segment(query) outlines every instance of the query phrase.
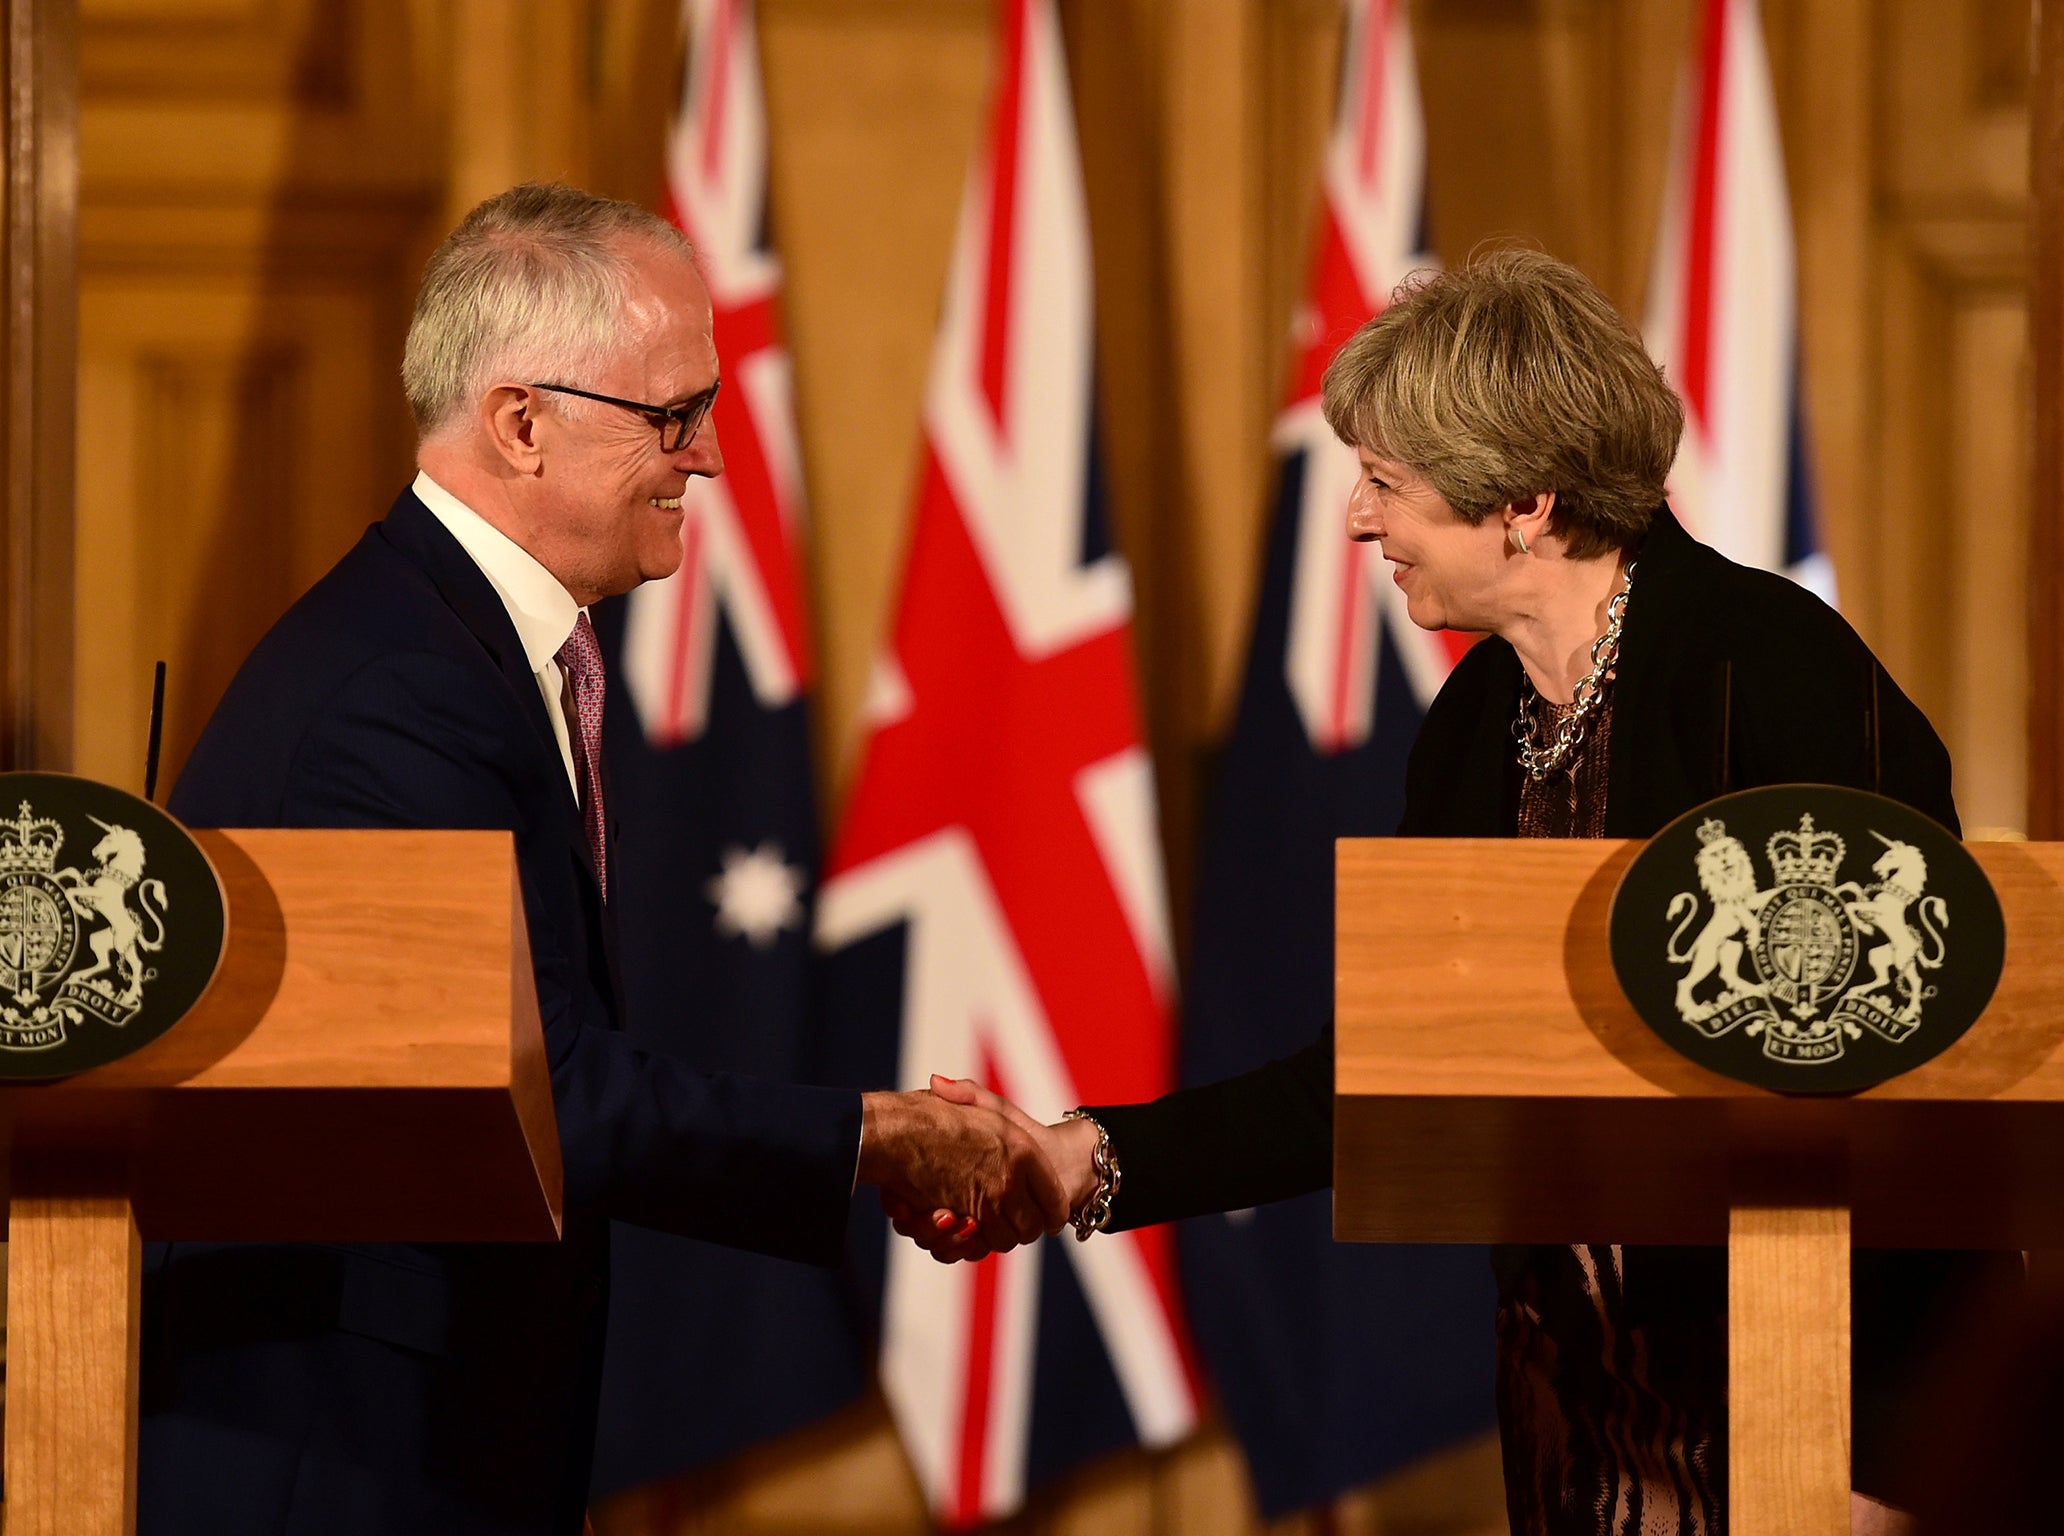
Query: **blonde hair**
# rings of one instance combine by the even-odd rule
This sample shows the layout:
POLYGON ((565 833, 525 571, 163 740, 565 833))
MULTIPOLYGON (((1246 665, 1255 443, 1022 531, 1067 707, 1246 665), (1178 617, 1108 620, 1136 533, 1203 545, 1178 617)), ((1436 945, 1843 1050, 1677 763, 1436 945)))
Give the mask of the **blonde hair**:
POLYGON ((438 431, 495 379, 562 382, 556 375, 585 372, 603 362, 620 343, 632 263, 643 247, 692 254, 680 231, 648 210, 560 184, 524 183, 479 203, 450 233, 428 261, 405 345, 402 370, 404 388, 419 430, 426 437, 438 431))
POLYGON ((1683 426, 1683 407, 1631 326, 1580 271, 1537 250, 1503 249, 1476 256, 1455 270, 1416 273, 1397 289, 1388 308, 1358 329, 1333 358, 1322 380, 1324 418, 1343 442, 1414 468, 1468 521, 1476 524, 1504 505, 1552 490, 1556 499, 1549 526, 1580 559, 1638 544, 1662 498, 1683 426))

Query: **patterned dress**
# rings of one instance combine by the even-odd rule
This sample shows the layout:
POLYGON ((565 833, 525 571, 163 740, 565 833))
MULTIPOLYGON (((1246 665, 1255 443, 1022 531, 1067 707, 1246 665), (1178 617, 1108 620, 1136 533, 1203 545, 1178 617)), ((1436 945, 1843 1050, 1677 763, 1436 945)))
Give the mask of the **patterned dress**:
MULTIPOLYGON (((1497 1320, 1497 1386, 1508 1515, 1513 1536, 1721 1536, 1724 1485, 1726 1342, 1724 1271, 1709 1249, 1627 1248, 1614 1244, 1497 1249, 1501 1297, 1497 1320)), ((1609 683, 1585 739, 1569 761, 1539 782, 1522 776, 1518 832, 1527 838, 1604 836, 1612 697, 1609 683)), ((1566 708, 1536 700, 1538 739, 1552 739, 1566 708)))

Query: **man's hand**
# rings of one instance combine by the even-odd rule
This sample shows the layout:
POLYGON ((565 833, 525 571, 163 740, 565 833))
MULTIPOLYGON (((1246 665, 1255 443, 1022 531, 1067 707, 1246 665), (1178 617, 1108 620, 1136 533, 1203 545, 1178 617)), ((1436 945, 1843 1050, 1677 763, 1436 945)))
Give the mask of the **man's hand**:
POLYGON ((931 1226, 929 1248, 944 1240, 949 1229, 982 1252, 1003 1252, 1063 1227, 1073 1206, 1045 1147, 1044 1129, 993 1095, 987 1103, 963 1096, 950 1098, 935 1091, 947 1079, 933 1078, 934 1091, 864 1094, 859 1181, 878 1185, 899 1230, 916 1236, 913 1212, 948 1212, 947 1224, 931 1226))
MULTIPOLYGON (((1079 1119, 1048 1126, 1040 1124, 1009 1101, 971 1081, 932 1075, 931 1096, 960 1106, 994 1112, 1038 1146, 1058 1179, 1064 1202, 1061 1219, 1045 1229, 1050 1234, 1059 1230, 1069 1215, 1082 1207, 1096 1190, 1097 1179, 1092 1161, 1097 1138, 1095 1127, 1079 1119)), ((984 1227, 960 1206, 928 1206, 894 1198, 884 1188, 883 1203, 895 1230, 943 1262, 973 1261, 1008 1248, 989 1242, 984 1227)))

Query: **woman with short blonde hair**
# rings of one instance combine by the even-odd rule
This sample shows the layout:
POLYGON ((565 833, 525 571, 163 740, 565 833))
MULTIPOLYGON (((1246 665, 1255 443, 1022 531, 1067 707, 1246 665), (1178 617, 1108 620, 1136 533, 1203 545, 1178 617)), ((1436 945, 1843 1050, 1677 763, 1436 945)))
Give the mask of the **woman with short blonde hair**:
POLYGON ((1549 527, 1577 558, 1638 546, 1659 503, 1683 428, 1683 407, 1631 327, 1581 272, 1535 250, 1494 251, 1453 272, 1424 272, 1409 280, 1382 314, 1360 328, 1335 356, 1322 382, 1324 417, 1342 441, 1416 468, 1462 519, 1473 524, 1536 491, 1556 490, 1558 507, 1549 527))

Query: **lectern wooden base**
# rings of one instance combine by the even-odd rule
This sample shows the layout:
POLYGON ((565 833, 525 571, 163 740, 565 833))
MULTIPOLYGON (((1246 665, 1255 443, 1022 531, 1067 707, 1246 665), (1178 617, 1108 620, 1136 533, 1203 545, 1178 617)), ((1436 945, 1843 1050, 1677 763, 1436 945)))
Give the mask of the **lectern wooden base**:
POLYGON ((1714 1074, 1675 1052, 1632 1012, 1612 972, 1606 934, 1611 894, 1639 844, 1600 841, 1379 839, 1341 842, 1337 860, 1335 1232, 1342 1240, 1728 1245, 1730 1282, 1730 1529, 1734 1536, 1793 1536, 1849 1529, 1849 1242, 1875 1247, 2030 1249, 2064 1247, 2064 939, 2064 844, 1973 845, 2001 900, 2007 937, 2006 967, 1986 1012, 1962 1038, 1914 1070, 1851 1098, 1785 1097, 1714 1074))
POLYGON ((87 1170, 26 1158, 17 1165, 9 1213, 8 1389, 5 1422, 6 1536, 57 1536, 61 1533, 134 1533, 141 1241, 119 1165, 87 1170))
POLYGON ((211 990, 181 1024, 136 1054, 61 1083, 0 1089, 0 1124, 10 1149, 5 1536, 134 1536, 142 1238, 549 1240, 557 1235, 562 1172, 511 840, 506 833, 270 832, 198 833, 229 895, 230 946, 211 990))
POLYGON ((1731 1212, 1729 1243, 1729 1530, 1739 1536, 1843 1536, 1850 1530, 1850 1220, 1846 1207, 1737 1207, 1731 1212))

